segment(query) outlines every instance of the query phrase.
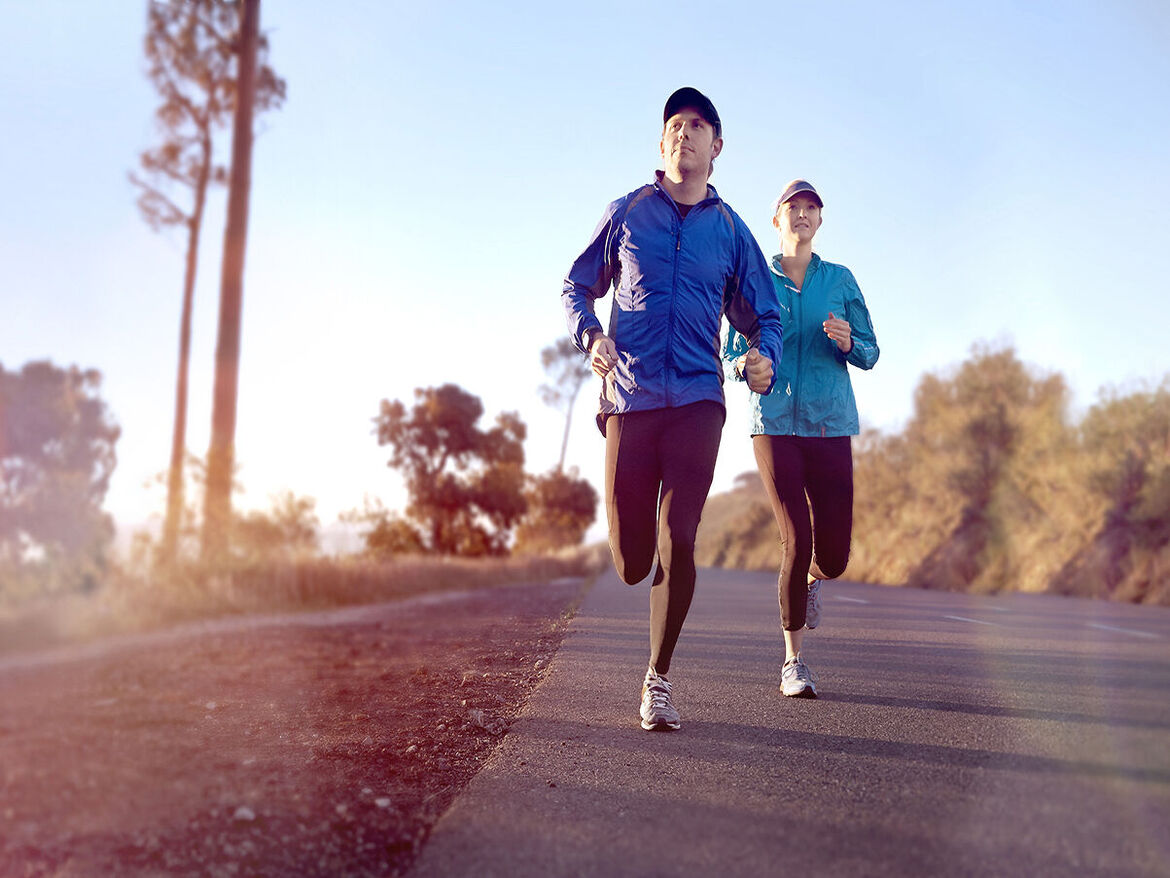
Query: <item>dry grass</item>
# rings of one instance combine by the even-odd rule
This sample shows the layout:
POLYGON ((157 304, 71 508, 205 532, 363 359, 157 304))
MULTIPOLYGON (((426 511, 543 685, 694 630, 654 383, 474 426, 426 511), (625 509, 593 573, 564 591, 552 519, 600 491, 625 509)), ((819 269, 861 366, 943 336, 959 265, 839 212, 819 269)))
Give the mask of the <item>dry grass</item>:
POLYGON ((604 546, 593 546, 541 557, 476 559, 411 557, 381 562, 355 558, 319 558, 285 563, 241 565, 227 570, 188 565, 163 576, 135 577, 124 573, 114 574, 91 595, 72 594, 0 608, 0 654, 91 640, 106 636, 149 630, 189 621, 236 615, 308 611, 382 602, 427 593, 467 591, 520 583, 595 575, 609 560, 604 546))

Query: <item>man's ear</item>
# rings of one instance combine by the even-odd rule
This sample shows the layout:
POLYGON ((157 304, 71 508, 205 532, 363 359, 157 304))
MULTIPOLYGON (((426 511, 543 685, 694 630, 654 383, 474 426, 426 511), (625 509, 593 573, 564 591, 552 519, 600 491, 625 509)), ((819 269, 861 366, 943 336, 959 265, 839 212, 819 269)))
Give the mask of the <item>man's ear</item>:
POLYGON ((723 145, 723 141, 721 137, 717 137, 713 142, 712 149, 712 158, 718 157, 721 151, 723 145))

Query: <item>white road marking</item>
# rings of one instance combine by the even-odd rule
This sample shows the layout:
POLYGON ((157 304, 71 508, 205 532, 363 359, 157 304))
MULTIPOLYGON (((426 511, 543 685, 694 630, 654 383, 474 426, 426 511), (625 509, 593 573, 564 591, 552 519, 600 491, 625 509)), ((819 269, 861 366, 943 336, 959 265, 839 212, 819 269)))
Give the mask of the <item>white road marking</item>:
POLYGON ((867 600, 854 598, 837 595, 832 596, 835 600, 844 601, 862 604, 868 604, 871 602, 867 600))
POLYGON ((1158 639, 1159 635, 1148 632, 1096 623, 1088 622, 1086 626, 1092 628, 1147 638, 1158 639))
POLYGON ((994 623, 966 617, 954 615, 946 615, 942 618, 990 626, 997 626, 997 623, 994 623))

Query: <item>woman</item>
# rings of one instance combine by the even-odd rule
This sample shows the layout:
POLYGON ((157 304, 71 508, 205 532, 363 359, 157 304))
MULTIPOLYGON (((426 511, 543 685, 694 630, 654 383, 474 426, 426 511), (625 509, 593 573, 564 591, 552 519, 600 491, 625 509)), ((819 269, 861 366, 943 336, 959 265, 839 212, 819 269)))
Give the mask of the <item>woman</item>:
MULTIPOLYGON (((752 392, 753 444, 758 467, 779 527, 782 551, 778 586, 785 647, 781 692, 787 696, 816 698, 815 684, 801 654, 804 629, 817 627, 821 617, 820 581, 839 577, 846 568, 850 548, 853 502, 851 436, 859 432, 858 416, 847 364, 869 370, 877 362, 879 351, 866 303, 852 274, 846 267, 824 261, 812 250, 812 241, 822 222, 823 201, 810 182, 797 179, 788 184, 773 204, 773 225, 778 231, 782 252, 771 259, 772 280, 781 304, 784 346, 773 389, 765 395, 752 392)), ((731 330, 724 351, 731 377, 741 381, 755 356, 745 338, 731 330)))

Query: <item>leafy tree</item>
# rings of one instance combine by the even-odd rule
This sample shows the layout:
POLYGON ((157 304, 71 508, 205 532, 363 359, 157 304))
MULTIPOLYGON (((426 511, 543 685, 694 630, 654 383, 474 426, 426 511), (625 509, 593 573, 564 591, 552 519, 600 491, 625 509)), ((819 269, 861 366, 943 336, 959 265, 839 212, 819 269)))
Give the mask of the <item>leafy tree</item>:
MULTIPOLYGON (((237 79, 235 66, 238 11, 234 5, 215 0, 187 0, 183 2, 149 1, 145 50, 150 80, 163 99, 155 114, 163 142, 140 155, 141 174, 131 172, 130 179, 139 189, 138 205, 145 220, 155 231, 176 226, 185 229, 187 239, 179 340, 179 355, 174 424, 162 553, 165 560, 174 561, 181 524, 192 304, 201 231, 208 187, 226 181, 227 170, 214 162, 214 138, 235 106, 237 79)), ((284 100, 285 84, 265 61, 268 45, 264 35, 259 36, 255 104, 258 113, 278 106, 284 100)))
POLYGON ((402 555, 417 555, 426 553, 425 543, 417 528, 396 513, 392 513, 378 500, 366 496, 362 510, 352 510, 339 516, 343 522, 362 525, 368 528, 362 535, 368 555, 378 558, 390 558, 402 555))
POLYGON ((1170 541, 1170 378, 1165 378, 1157 387, 1124 395, 1107 390, 1081 423, 1081 434, 1086 501, 1098 512, 1095 531, 1082 547, 1053 577, 1052 587, 1055 591, 1142 600, 1154 591, 1167 590, 1164 573, 1170 541))
POLYGON ((558 469, 530 479, 527 494, 527 511, 516 532, 516 552, 529 554, 538 554, 581 544, 589 527, 595 520, 598 501, 597 492, 587 480, 579 478, 575 468, 567 474, 558 469))
POLYGON ((120 433, 98 393, 102 375, 96 370, 64 369, 44 361, 27 363, 19 372, 8 372, 0 364, 0 574, 1 592, 29 594, 38 591, 60 591, 93 586, 105 562, 105 552, 114 532, 112 520, 101 508, 116 461, 115 445, 120 433))
MULTIPOLYGON (((1010 346, 976 345, 967 361, 947 371, 923 376, 915 390, 913 418, 895 435, 866 429, 853 443, 855 479, 854 528, 849 575, 866 580, 971 590, 1053 591, 1137 602, 1170 604, 1170 375, 1157 385, 1129 392, 1107 391, 1077 426, 1067 420, 1068 391, 1063 377, 1024 365, 1010 346)), ((705 508, 698 549, 708 564, 745 567, 776 566, 765 550, 775 544, 775 526, 760 527, 771 513, 749 480, 740 479, 734 491, 712 497, 705 508)))
POLYGON ((947 373, 925 375, 916 388, 914 414, 901 435, 885 436, 869 431, 855 441, 855 536, 851 562, 852 574, 939 588, 994 590, 1007 587, 1043 591, 1054 566, 1076 551, 1076 536, 1085 527, 1084 506, 1077 499, 1078 488, 1066 470, 1076 454, 1075 434, 1066 421, 1068 389, 1062 376, 1038 372, 1020 361, 1010 346, 976 345, 969 360, 947 373))
POLYGON ((406 512, 408 523, 418 528, 417 535, 427 552, 445 555, 505 555, 510 533, 525 509, 522 443, 527 431, 517 413, 502 413, 490 429, 484 430, 477 426, 484 409, 479 398, 450 383, 440 387, 415 390, 415 404, 409 411, 402 402, 383 400, 375 423, 379 445, 390 445, 393 453, 387 465, 402 471, 410 499, 406 512))
POLYGON ((1062 376, 1039 374, 1020 361, 1011 347, 976 347, 971 359, 962 365, 951 380, 931 382, 907 434, 919 444, 944 436, 951 456, 947 487, 960 502, 958 521, 910 575, 910 584, 986 590, 1024 586, 1036 591, 1044 587, 1044 573, 1027 571, 1022 566, 1035 556, 1022 536, 1028 531, 1049 530, 1055 539, 1060 531, 1059 493, 1050 487, 1062 477, 1049 466, 1072 446, 1072 434, 1065 420, 1069 390, 1062 376))
POLYGON ((542 365, 553 381, 540 387, 542 399, 548 405, 564 412, 565 416, 565 425, 560 456, 557 466, 558 474, 563 471, 572 418, 574 403, 584 383, 592 373, 587 358, 582 355, 568 338, 563 337, 554 344, 544 348, 541 353, 542 365))
POLYGON ((389 515, 374 526, 365 536, 365 540, 368 552, 377 557, 391 557, 421 554, 425 552, 423 541, 415 527, 397 515, 389 515))
POLYGON ((272 508, 268 511, 253 511, 240 515, 232 534, 233 554, 261 561, 290 560, 315 555, 319 548, 318 532, 319 522, 315 512, 316 500, 309 497, 299 497, 289 490, 272 497, 272 508))
MULTIPOLYGON (((316 500, 285 491, 271 496, 272 506, 266 510, 254 510, 236 515, 226 556, 236 561, 246 560, 258 561, 292 560, 316 554, 319 549, 319 521, 315 512, 316 500)), ((196 561, 201 527, 202 498, 206 489, 206 459, 187 453, 184 470, 186 483, 183 494, 189 500, 183 511, 174 562, 196 561)), ((136 544, 133 548, 134 568, 141 569, 148 555, 156 565, 164 547, 145 534, 135 536, 136 544)), ((232 489, 233 495, 244 492, 237 471, 233 472, 232 489)), ((166 482, 167 473, 159 473, 148 485, 166 482)))

